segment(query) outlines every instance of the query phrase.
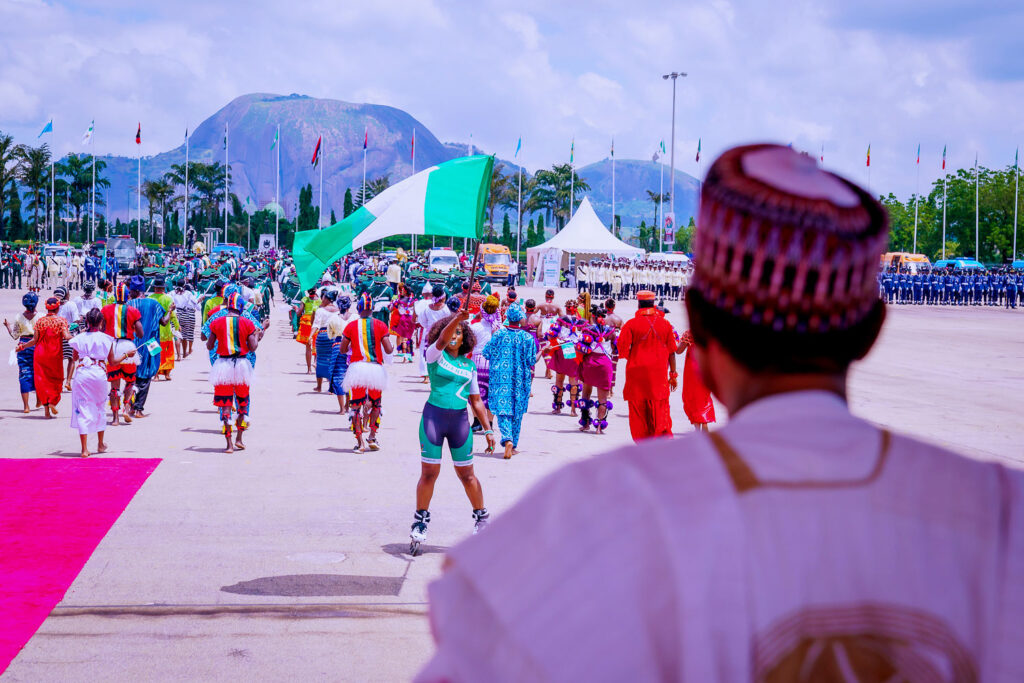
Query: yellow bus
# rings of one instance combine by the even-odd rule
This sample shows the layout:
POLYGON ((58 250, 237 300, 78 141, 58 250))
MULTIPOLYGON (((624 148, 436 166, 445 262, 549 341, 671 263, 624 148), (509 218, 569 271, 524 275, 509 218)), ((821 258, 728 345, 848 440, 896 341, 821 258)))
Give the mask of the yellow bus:
POLYGON ((510 249, 502 244, 484 243, 479 246, 479 257, 485 272, 485 280, 503 282, 507 280, 512 259, 510 249))

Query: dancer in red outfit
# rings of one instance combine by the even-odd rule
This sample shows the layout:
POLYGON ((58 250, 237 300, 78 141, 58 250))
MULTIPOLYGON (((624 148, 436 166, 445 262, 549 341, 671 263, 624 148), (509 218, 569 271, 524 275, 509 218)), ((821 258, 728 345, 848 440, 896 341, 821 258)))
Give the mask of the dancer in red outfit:
POLYGON ((677 378, 675 352, 677 346, 672 327, 655 306, 655 296, 653 292, 645 290, 638 293, 638 310, 634 317, 624 323, 618 338, 619 357, 626 359, 623 395, 629 406, 629 419, 631 434, 635 441, 656 436, 670 436, 672 427, 668 394, 677 387, 677 378))
POLYGON ((210 322, 210 335, 206 343, 207 349, 211 351, 216 347, 218 356, 211 369, 209 377, 214 389, 213 403, 219 410, 226 442, 225 453, 232 453, 235 449, 244 450, 243 433, 245 429, 245 421, 249 408, 249 397, 253 368, 246 354, 257 349, 261 333, 252 321, 239 315, 245 303, 238 292, 229 295, 225 304, 229 313, 210 322), (235 425, 237 432, 236 441, 232 442, 231 416, 234 409, 238 409, 235 425))
POLYGON ((51 297, 45 303, 47 315, 34 323, 34 336, 32 340, 18 345, 18 352, 35 346, 34 359, 34 383, 38 401, 44 405, 46 419, 54 417, 58 412, 56 407, 61 398, 61 392, 64 380, 64 369, 62 349, 62 343, 71 338, 67 321, 56 314, 61 306, 57 298, 51 297))
POLYGON ((700 371, 695 354, 690 347, 694 344, 693 335, 687 330, 680 338, 676 354, 687 353, 684 361, 682 399, 685 414, 697 431, 708 431, 708 424, 716 421, 715 410, 710 391, 704 383, 700 371))

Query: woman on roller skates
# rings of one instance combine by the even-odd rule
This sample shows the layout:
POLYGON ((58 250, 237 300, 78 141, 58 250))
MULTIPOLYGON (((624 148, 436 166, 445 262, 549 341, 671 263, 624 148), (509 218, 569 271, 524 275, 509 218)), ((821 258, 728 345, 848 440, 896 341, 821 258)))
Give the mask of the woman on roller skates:
POLYGON ((427 333, 427 343, 424 353, 431 390, 423 410, 419 432, 421 455, 421 474, 416 491, 416 509, 410 535, 410 554, 416 555, 425 539, 430 517, 429 506, 437 477, 440 471, 443 444, 447 440, 456 472, 464 487, 473 508, 474 534, 484 528, 489 521, 481 486, 473 471, 472 436, 466 409, 468 403, 483 426, 489 452, 494 452, 496 441, 488 416, 480 397, 475 366, 470 357, 476 340, 468 324, 469 312, 463 309, 435 323, 427 333))

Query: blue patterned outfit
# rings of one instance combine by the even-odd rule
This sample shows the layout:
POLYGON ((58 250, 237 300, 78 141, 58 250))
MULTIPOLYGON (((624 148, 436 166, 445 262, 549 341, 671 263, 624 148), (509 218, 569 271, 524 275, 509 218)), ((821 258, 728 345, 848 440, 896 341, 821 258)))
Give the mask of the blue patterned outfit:
POLYGON ((536 356, 536 345, 533 337, 525 330, 505 327, 497 331, 480 354, 489 361, 489 388, 488 409, 497 416, 502 446, 510 441, 517 448, 523 417, 527 411, 536 356))

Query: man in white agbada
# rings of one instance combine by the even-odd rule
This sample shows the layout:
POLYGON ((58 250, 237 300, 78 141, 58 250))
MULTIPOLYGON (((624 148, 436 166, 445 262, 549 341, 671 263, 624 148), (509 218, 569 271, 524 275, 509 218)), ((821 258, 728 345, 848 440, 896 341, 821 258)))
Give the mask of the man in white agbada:
POLYGON ((849 413, 846 372, 872 347, 886 315, 874 279, 889 235, 886 212, 865 190, 818 168, 813 159, 777 145, 756 145, 728 150, 712 166, 703 185, 692 281, 685 300, 699 365, 709 387, 730 412, 730 423, 713 433, 650 441, 564 468, 537 486, 486 530, 449 552, 447 573, 430 587, 431 621, 438 650, 419 677, 420 681, 1024 681, 1024 474, 996 463, 975 461, 878 427, 849 413))

